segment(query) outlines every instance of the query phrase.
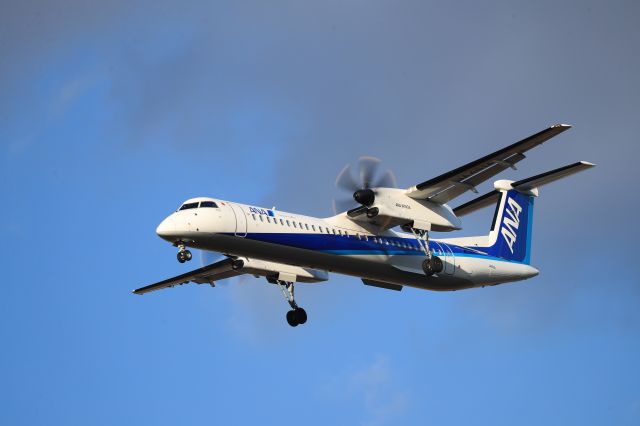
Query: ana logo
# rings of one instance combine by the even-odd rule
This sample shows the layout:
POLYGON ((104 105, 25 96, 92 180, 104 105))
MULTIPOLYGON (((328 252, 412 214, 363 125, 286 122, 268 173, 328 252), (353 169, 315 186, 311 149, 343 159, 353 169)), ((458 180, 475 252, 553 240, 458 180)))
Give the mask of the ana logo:
POLYGON ((501 229, 501 233, 510 249, 510 250, 513 255, 513 246, 516 241, 517 236, 516 233, 519 227, 520 220, 519 216, 522 211, 522 207, 517 202, 511 198, 507 198, 507 205, 503 219, 503 225, 501 229))
POLYGON ((274 212, 271 210, 264 209, 255 207, 249 207, 249 209, 251 213, 264 215, 271 216, 271 217, 275 216, 274 212))

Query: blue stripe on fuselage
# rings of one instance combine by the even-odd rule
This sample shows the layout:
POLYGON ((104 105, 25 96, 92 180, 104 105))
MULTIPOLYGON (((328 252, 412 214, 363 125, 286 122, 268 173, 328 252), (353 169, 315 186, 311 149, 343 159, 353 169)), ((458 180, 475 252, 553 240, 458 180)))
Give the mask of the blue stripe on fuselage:
MULTIPOLYGON (((382 237, 383 242, 374 242, 370 235, 366 241, 363 237, 337 235, 313 233, 249 233, 243 238, 258 241, 339 255, 383 255, 394 256, 398 255, 421 256, 423 252, 415 238, 408 238, 388 236, 374 237, 379 241, 382 237), (408 245, 409 249, 393 244, 403 244, 408 245), (383 241, 388 241, 388 244, 383 241)), ((500 260, 521 263, 493 256, 484 251, 488 248, 480 247, 468 248, 461 246, 446 243, 436 240, 429 240, 434 244, 430 244, 431 251, 437 255, 450 256, 452 252, 456 257, 469 257, 500 260)))

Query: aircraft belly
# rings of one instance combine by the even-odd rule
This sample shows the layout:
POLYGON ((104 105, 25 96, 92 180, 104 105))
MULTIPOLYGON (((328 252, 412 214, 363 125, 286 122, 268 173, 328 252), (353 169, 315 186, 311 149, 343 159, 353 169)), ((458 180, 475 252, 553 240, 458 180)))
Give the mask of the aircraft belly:
MULTIPOLYGON (((220 234, 194 236, 194 242, 188 245, 198 248, 232 255, 252 257, 270 261, 324 270, 352 276, 419 288, 440 291, 456 290, 474 287, 474 283, 467 279, 443 274, 428 277, 420 270, 413 271, 400 269, 390 264, 388 256, 376 254, 372 255, 345 255, 305 249, 295 247, 220 234)), ((415 258, 417 263, 420 256, 407 256, 415 258)))

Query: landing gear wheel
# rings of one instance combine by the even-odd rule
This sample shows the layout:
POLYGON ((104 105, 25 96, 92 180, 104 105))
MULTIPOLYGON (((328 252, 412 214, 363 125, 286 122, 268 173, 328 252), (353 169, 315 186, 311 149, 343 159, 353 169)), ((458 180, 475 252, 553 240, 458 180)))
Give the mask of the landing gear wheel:
POLYGON ((433 269, 433 265, 431 261, 431 259, 425 259, 422 263, 422 268, 426 276, 431 276, 435 273, 433 269))
POLYGON ((275 283, 279 285, 283 293, 283 295, 289 304, 291 308, 286 315, 286 319, 288 324, 293 327, 307 323, 307 314, 305 310, 297 305, 294 298, 294 283, 280 280, 275 280, 275 283))
POLYGON ((307 315, 306 311, 302 308, 296 308, 294 311, 298 324, 302 325, 306 323, 307 321, 307 315))
POLYGON ((188 250, 179 250, 177 254, 177 260, 181 263, 183 263, 192 259, 192 253, 188 250))
POLYGON ((299 324, 298 319, 298 315, 297 315, 295 310, 291 310, 287 312, 286 317, 287 322, 291 327, 295 327, 299 324))
POLYGON ((424 260, 422 264, 422 268, 424 272, 427 276, 431 276, 435 273, 440 273, 443 269, 443 264, 440 258, 436 256, 432 256, 432 257, 424 260))
POLYGON ((443 264, 442 260, 438 257, 436 256, 432 256, 431 260, 433 267, 434 273, 439 273, 443 271, 443 264))
POLYGON ((443 268, 443 264, 440 258, 436 256, 432 256, 432 257, 424 260, 422 264, 422 268, 424 272, 428 277, 436 273, 442 272, 443 268))

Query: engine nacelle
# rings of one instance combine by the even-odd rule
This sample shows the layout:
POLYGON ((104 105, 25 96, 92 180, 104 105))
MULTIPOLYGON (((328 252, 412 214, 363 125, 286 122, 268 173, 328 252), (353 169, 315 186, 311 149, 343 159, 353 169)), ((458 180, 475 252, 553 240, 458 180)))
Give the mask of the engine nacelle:
MULTIPOLYGON (((362 219, 386 228, 401 225, 407 225, 419 229, 439 231, 449 231, 461 229, 461 222, 449 206, 423 200, 414 199, 407 196, 404 189, 386 188, 376 188, 368 191, 372 191, 374 196, 372 205, 367 205, 366 215, 357 216, 356 221, 362 219)), ((370 193, 361 195, 369 201, 370 193)))

